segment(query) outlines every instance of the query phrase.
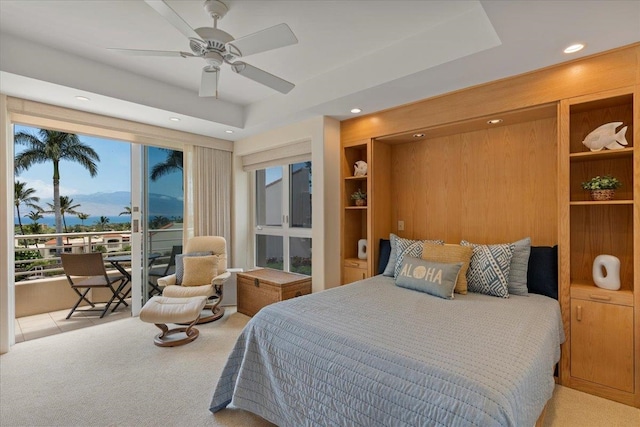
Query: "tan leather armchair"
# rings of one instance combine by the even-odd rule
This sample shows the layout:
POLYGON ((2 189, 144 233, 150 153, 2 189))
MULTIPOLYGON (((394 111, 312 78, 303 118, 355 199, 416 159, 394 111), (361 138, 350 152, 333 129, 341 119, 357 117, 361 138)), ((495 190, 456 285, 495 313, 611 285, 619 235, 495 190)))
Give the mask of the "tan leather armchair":
POLYGON ((207 303, 198 323, 205 323, 217 320, 224 315, 224 308, 219 306, 223 296, 223 284, 231 276, 227 270, 227 255, 226 240, 219 236, 199 236, 189 239, 185 246, 183 254, 176 257, 176 273, 157 279, 158 286, 164 286, 162 295, 166 297, 179 298, 186 298, 198 296, 204 296, 208 297, 207 303))

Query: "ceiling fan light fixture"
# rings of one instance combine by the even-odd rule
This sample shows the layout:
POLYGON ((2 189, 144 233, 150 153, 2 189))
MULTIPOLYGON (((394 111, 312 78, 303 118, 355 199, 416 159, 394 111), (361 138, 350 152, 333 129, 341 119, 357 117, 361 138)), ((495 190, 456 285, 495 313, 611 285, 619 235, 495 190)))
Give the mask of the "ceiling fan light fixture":
POLYGON ((207 64, 203 69, 199 93, 201 97, 217 97, 218 93, 217 89, 219 73, 224 62, 232 67, 232 71, 258 83, 285 94, 291 91, 296 85, 279 77, 237 59, 298 43, 298 40, 288 24, 282 23, 236 39, 230 34, 217 28, 218 20, 224 17, 229 10, 226 4, 218 0, 204 0, 204 10, 213 20, 213 27, 202 27, 194 29, 164 0, 143 0, 146 3, 189 40, 189 48, 194 52, 127 49, 109 49, 126 55, 193 58, 203 58, 207 64))
POLYGON ((573 53, 577 52, 581 50, 585 47, 585 45, 581 43, 578 43, 571 45, 564 49, 564 53, 570 54, 568 53, 573 53))
POLYGON ((219 72, 219 67, 212 65, 206 65, 202 70, 201 82, 199 92, 199 97, 218 97, 218 90, 217 88, 219 72))

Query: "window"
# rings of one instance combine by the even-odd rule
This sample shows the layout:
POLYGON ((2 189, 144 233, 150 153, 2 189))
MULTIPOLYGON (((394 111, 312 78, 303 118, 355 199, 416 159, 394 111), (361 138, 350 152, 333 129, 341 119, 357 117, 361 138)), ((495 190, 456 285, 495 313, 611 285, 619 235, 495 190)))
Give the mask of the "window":
POLYGON ((255 230, 256 266, 265 267, 311 275, 311 249, 312 204, 311 161, 255 170, 255 230))

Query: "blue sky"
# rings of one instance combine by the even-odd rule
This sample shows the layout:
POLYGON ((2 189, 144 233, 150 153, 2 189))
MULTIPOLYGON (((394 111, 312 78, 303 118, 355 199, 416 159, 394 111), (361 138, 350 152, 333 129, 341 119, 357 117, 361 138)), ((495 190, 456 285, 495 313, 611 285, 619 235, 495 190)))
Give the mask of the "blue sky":
MULTIPOLYGON (((94 137, 79 135, 81 141, 90 146, 97 152, 100 158, 98 165, 98 175, 92 178, 87 170, 78 164, 66 161, 61 162, 60 169, 60 195, 72 197, 76 194, 90 194, 102 192, 130 191, 131 184, 130 169, 130 143, 94 137)), ((53 167, 51 162, 35 165, 16 176, 16 180, 27 182, 28 187, 35 188, 38 198, 51 200, 53 196, 53 185, 52 181, 53 167)), ((171 174, 150 184, 150 191, 182 198, 182 187, 181 180, 177 179, 175 174, 171 174)), ((154 164, 165 160, 166 152, 159 149, 151 149, 150 154, 150 163, 154 164)), ((27 132, 37 135, 38 129, 25 126, 15 125, 15 132, 27 132)), ((16 154, 24 150, 25 146, 16 144, 15 149, 16 154)))

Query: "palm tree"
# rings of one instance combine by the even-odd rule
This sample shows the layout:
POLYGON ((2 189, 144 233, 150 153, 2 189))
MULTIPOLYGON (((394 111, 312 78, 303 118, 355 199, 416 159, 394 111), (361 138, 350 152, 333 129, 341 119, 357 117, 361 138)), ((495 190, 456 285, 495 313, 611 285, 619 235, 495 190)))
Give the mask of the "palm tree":
POLYGON ((19 208, 21 204, 23 204, 28 207, 35 209, 40 212, 41 208, 37 205, 35 203, 40 201, 39 197, 33 196, 36 190, 32 188, 26 188, 26 182, 14 181, 14 201, 16 208, 17 216, 21 233, 21 234, 25 235, 21 219, 19 208))
POLYGON ((89 214, 83 213, 76 213, 77 217, 81 220, 82 225, 84 226, 84 220, 88 219, 90 216, 89 214))
POLYGON ((132 215, 132 213, 131 206, 127 206, 123 208, 125 209, 124 211, 119 213, 119 216, 126 215, 132 215))
POLYGON ((152 181, 155 181, 161 177, 177 170, 182 171, 183 169, 183 152, 175 150, 167 149, 162 149, 167 152, 167 156, 164 162, 156 164, 152 168, 150 177, 152 181))
MULTIPOLYGON (((59 164, 61 160, 75 161, 89 171, 91 177, 97 176, 97 164, 100 160, 98 154, 89 146, 81 142, 77 135, 68 133, 44 129, 40 129, 37 136, 26 132, 19 132, 14 137, 15 143, 27 146, 24 151, 16 155, 14 167, 16 174, 27 169, 36 164, 53 162, 53 175, 55 227, 56 233, 62 233, 62 216, 60 208, 60 196, 59 192, 60 176, 59 164)), ((58 254, 61 250, 62 244, 62 237, 57 237, 58 254)))
MULTIPOLYGON (((29 214, 25 215, 24 216, 30 219, 32 223, 27 225, 26 228, 29 234, 40 234, 40 225, 37 220, 44 218, 41 214, 42 211, 39 209, 36 211, 30 211, 29 214)), ((38 247, 38 240, 37 237, 34 241, 36 248, 38 247)), ((25 247, 29 246, 27 241, 26 241, 25 247)))
MULTIPOLYGON (((78 204, 72 205, 74 200, 66 196, 60 196, 59 201, 60 211, 64 227, 64 232, 68 233, 66 222, 65 214, 79 215, 81 213, 74 210, 82 205, 78 204)), ((55 213, 55 206, 49 203, 46 204, 50 207, 50 210, 44 212, 51 213, 55 213)))
POLYGON ((100 231, 104 231, 105 226, 110 222, 109 218, 105 216, 101 216, 100 219, 95 222, 95 223, 100 230, 100 231))
MULTIPOLYGON (((43 218, 42 214, 41 216, 41 211, 37 210, 39 211, 30 211, 28 215, 25 215, 25 217, 28 217, 32 222, 28 227, 30 234, 39 234, 40 232, 40 225, 38 222, 38 220, 43 218)), ((38 246, 38 239, 35 239, 35 243, 37 249, 38 246)))

